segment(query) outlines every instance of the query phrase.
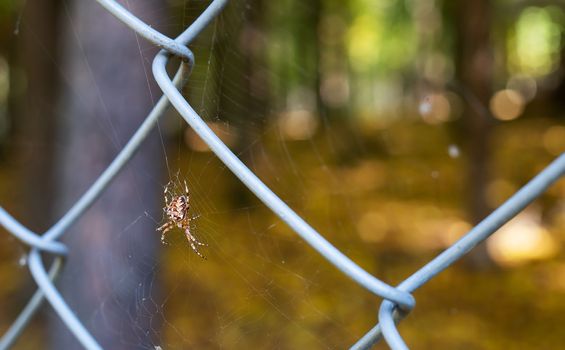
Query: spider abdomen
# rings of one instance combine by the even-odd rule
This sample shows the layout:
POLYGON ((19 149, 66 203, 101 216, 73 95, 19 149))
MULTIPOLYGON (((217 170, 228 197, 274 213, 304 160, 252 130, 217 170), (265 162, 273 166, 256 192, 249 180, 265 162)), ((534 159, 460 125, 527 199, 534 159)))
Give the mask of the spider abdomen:
POLYGON ((188 204, 186 196, 178 196, 172 201, 167 208, 167 215, 171 220, 176 221, 180 221, 184 219, 188 210, 188 204))

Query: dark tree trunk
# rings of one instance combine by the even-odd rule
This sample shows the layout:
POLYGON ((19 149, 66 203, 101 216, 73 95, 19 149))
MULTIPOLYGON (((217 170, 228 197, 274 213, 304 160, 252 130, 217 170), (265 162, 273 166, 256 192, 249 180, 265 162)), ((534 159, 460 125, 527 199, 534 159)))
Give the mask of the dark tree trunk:
MULTIPOLYGON (((217 49, 213 49, 215 95, 218 102, 215 106, 210 106, 213 114, 228 122, 237 130, 238 136, 231 150, 244 162, 251 166, 250 162, 258 159, 257 155, 262 153, 257 151, 261 145, 257 141, 262 133, 266 124, 267 110, 269 104, 268 75, 265 66, 265 39, 263 35, 264 0, 249 0, 242 4, 235 2, 229 5, 223 13, 217 29, 218 37, 214 44, 217 49), (242 11, 246 19, 241 23, 241 15, 242 11)), ((229 197, 234 200, 233 205, 238 207, 248 205, 256 200, 252 194, 234 176, 229 197)))
MULTIPOLYGON (((253 144, 256 137, 262 133, 266 120, 266 110, 268 94, 268 87, 264 61, 265 45, 261 20, 263 15, 263 0, 250 0, 246 2, 245 20, 238 29, 236 36, 232 34, 225 28, 219 27, 218 31, 225 33, 216 45, 225 47, 216 51, 217 71, 217 80, 216 84, 219 102, 217 112, 229 121, 241 122, 241 115, 245 114, 244 125, 238 129, 239 135, 235 153, 245 152, 240 156, 247 157, 246 152, 251 150, 248 145, 253 144), (230 89, 229 81, 233 81, 238 87, 236 92, 230 89), (233 51, 237 51, 240 55, 234 55, 233 51), (231 45, 233 50, 227 50, 231 45)), ((225 23, 235 22, 239 21, 240 11, 225 11, 224 18, 225 23)))
MULTIPOLYGON (((460 0, 455 4, 455 22, 457 38, 456 45, 456 73, 459 86, 467 102, 463 115, 459 137, 464 143, 464 148, 468 158, 467 185, 468 208, 470 219, 474 224, 478 222, 491 212, 486 199, 486 189, 489 179, 490 148, 492 125, 492 119, 488 110, 489 99, 492 93, 493 55, 490 41, 491 23, 491 3, 487 0, 468 1, 460 0)), ((488 258, 483 244, 479 249, 476 249, 472 255, 473 262, 477 265, 488 264, 488 258)))
MULTIPOLYGON (((159 235, 155 231, 157 224, 144 214, 146 211, 160 218, 158 205, 162 188, 159 178, 164 166, 158 141, 160 136, 154 131, 134 158, 104 192, 98 201, 71 228, 64 238, 70 249, 70 255, 58 286, 70 306, 105 349, 152 349, 159 340, 159 322, 154 277, 155 256, 159 235)), ((156 51, 115 18, 94 1, 76 1, 66 4, 62 25, 63 55, 60 66, 64 79, 60 102, 57 175, 58 184, 57 199, 58 216, 62 215, 85 191, 111 162, 143 120, 160 93, 155 90, 149 64, 156 51)), ((77 349, 81 348, 64 324, 57 320, 51 329, 53 349, 77 349)), ((159 23, 155 17, 164 14, 161 1, 125 2, 133 13, 144 15, 143 19, 150 23, 159 23)))
POLYGON ((265 49, 264 27, 262 29, 262 21, 264 14, 264 0, 252 0, 249 4, 250 9, 246 15, 246 20, 243 27, 242 36, 236 40, 240 43, 239 51, 243 57, 238 68, 241 79, 241 103, 247 108, 249 112, 244 120, 246 125, 240 128, 240 135, 237 146, 236 152, 242 154, 248 160, 252 158, 250 156, 254 150, 252 146, 259 147, 256 141, 262 133, 267 122, 267 110, 269 93, 266 69, 264 61, 265 49), (250 129, 249 125, 255 126, 250 129))
MULTIPOLYGON (((2 139, 0 147, 7 146, 12 157, 6 158, 7 164, 2 164, 3 170, 14 174, 10 181, 19 197, 7 198, 8 210, 27 227, 36 232, 44 232, 53 221, 51 208, 53 196, 52 186, 53 152, 53 140, 55 116, 55 101, 58 83, 57 66, 55 60, 57 56, 57 31, 59 0, 46 0, 31 3, 20 9, 13 22, 1 24, 10 29, 5 31, 8 35, 0 39, 6 44, 2 47, 10 46, 9 57, 10 79, 8 115, 8 124, 9 136, 5 145, 2 139)), ((14 319, 21 310, 36 286, 30 277, 26 281, 26 289, 13 293, 14 303, 7 302, 3 311, 8 318, 14 319)), ((35 348, 45 339, 38 335, 45 335, 43 327, 30 326, 28 337, 20 337, 16 344, 24 348, 35 348)), ((9 251, 22 254, 25 249, 10 241, 9 251)))
POLYGON ((37 232, 43 232, 52 221, 51 215, 52 185, 53 143, 55 128, 55 103, 58 84, 57 49, 57 28, 59 8, 59 0, 46 0, 30 4, 22 9, 21 17, 15 25, 14 32, 16 46, 10 64, 13 74, 11 74, 11 95, 10 111, 14 137, 13 141, 14 153, 19 155, 16 164, 19 170, 22 192, 24 196, 25 208, 19 217, 29 228, 37 232))
MULTIPOLYGON (((560 54, 559 67, 558 71, 560 75, 560 81, 556 88, 552 94, 552 100, 555 110, 556 108, 556 113, 553 115, 559 115, 563 116, 563 112, 565 109, 565 99, 562 97, 565 96, 565 45, 561 46, 560 54)), ((561 43, 565 42, 565 33, 561 32, 561 43)))

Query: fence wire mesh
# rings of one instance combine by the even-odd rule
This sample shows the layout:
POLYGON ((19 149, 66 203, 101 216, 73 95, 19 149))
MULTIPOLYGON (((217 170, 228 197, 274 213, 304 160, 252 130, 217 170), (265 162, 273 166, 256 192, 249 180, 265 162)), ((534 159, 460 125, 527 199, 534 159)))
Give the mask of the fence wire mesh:
POLYGON ((60 220, 42 235, 32 232, 0 207, 0 224, 11 234, 30 247, 28 266, 38 288, 27 304, 0 341, 0 349, 10 348, 46 299, 69 329, 86 349, 103 349, 71 310, 53 283, 61 269, 68 251, 66 246, 58 240, 77 219, 91 206, 132 157, 171 104, 224 164, 268 207, 303 239, 338 269, 357 283, 384 300, 378 313, 378 323, 355 343, 350 349, 367 349, 383 338, 392 349, 408 349, 395 325, 415 307, 415 299, 411 293, 459 259, 505 224, 539 196, 551 185, 565 174, 565 154, 561 155, 497 209, 450 247, 397 286, 387 284, 363 269, 336 248, 297 214, 262 182, 216 135, 195 111, 179 91, 186 82, 194 62, 194 56, 188 46, 221 12, 228 0, 214 0, 208 7, 184 32, 174 39, 169 38, 143 22, 113 0, 97 0, 105 9, 140 35, 162 49, 153 60, 153 75, 164 94, 126 145, 102 174, 60 220), (165 69, 172 56, 180 57, 181 63, 175 76, 172 80, 165 69), (41 258, 45 253, 56 257, 47 269, 41 258))

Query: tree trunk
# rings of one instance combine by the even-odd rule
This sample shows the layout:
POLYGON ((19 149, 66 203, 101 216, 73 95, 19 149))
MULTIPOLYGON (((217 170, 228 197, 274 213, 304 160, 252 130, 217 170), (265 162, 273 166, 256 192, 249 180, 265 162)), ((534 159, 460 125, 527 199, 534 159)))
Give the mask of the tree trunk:
MULTIPOLYGON (((53 222, 51 206, 53 198, 52 184, 53 156, 53 142, 55 115, 55 102, 58 83, 57 67, 54 59, 57 55, 57 31, 59 0, 44 0, 21 6, 18 19, 6 26, 10 28, 9 35, 2 39, 9 50, 10 86, 9 91, 8 122, 9 137, 6 144, 9 150, 5 172, 13 166, 13 176, 10 180, 17 189, 18 197, 7 198, 7 209, 27 227, 36 232, 44 232, 53 222)), ((36 286, 32 279, 27 278, 25 288, 13 293, 13 303, 6 303, 3 311, 8 318, 14 319, 28 301, 36 286)), ((16 344, 24 348, 35 348, 45 340, 44 328, 34 326, 40 323, 32 323, 26 337, 21 337, 16 344)), ((12 242, 9 249, 22 254, 25 249, 12 242)), ((4 139, 0 147, 3 152, 4 139)))
MULTIPOLYGON (((469 1, 459 0, 455 5, 455 18, 457 39, 456 72, 458 83, 467 102, 460 125, 461 129, 459 137, 464 143, 464 148, 468 158, 467 182, 469 191, 467 195, 469 216, 473 224, 477 223, 491 212, 486 199, 486 189, 489 179, 489 168, 492 119, 488 111, 489 100, 492 93, 493 57, 490 41, 491 17, 490 1, 486 0, 469 1)), ((471 254, 471 259, 476 266, 488 264, 489 259, 486 253, 486 249, 483 244, 471 254)))
POLYGON ((11 121, 13 125, 13 153, 18 155, 16 162, 20 176, 22 192, 24 197, 25 209, 18 217, 32 230, 38 232, 44 231, 52 221, 51 202, 53 196, 52 187, 46 184, 52 184, 53 147, 55 116, 55 104, 58 82, 57 65, 55 61, 57 54, 57 28, 59 0, 46 0, 24 6, 19 20, 13 33, 16 37, 14 54, 11 58, 10 67, 12 68, 10 93, 12 94, 10 104, 11 121), (41 180, 37 177, 41 173, 41 180))
MULTIPOLYGON (((231 149, 245 163, 249 164, 255 157, 261 145, 257 142, 267 123, 267 111, 269 103, 268 78, 265 68, 265 43, 263 35, 264 0, 249 0, 244 4, 235 2, 231 4, 235 9, 228 7, 224 12, 217 28, 218 36, 213 45, 218 48, 213 51, 215 66, 214 80, 215 92, 218 103, 214 106, 209 106, 216 111, 209 114, 219 116, 237 130, 237 139, 231 149), (233 23, 238 23, 237 27, 229 26, 233 23), (242 115, 246 115, 244 119, 240 119, 242 115), (240 17, 243 13, 244 22, 240 17), (237 91, 232 87, 237 85, 237 91), (235 50, 238 54, 234 55, 235 50)), ((241 185, 240 181, 233 176, 229 198, 234 201, 233 206, 246 206, 257 200, 248 189, 241 185)))
MULTIPOLYGON (((159 176, 164 168, 162 152, 159 146, 159 135, 154 131, 134 158, 104 192, 94 205, 70 228, 64 239, 70 249, 70 255, 58 286, 70 306, 101 345, 107 349, 125 349, 154 348, 159 334, 159 311, 155 302, 156 287, 154 272, 156 248, 160 237, 155 230, 157 224, 144 213, 160 218, 158 204, 162 190, 159 176)), ((63 56, 60 67, 65 78, 60 101, 57 176, 57 216, 62 215, 86 190, 110 163, 141 123, 160 94, 155 88, 151 73, 150 63, 156 51, 94 1, 77 1, 66 4, 63 28, 63 56)), ((52 345, 54 349, 77 349, 82 348, 67 328, 57 318, 52 327, 52 345)), ((143 19, 150 23, 159 23, 156 17, 164 13, 161 1, 125 2, 134 14, 144 14, 143 19)))

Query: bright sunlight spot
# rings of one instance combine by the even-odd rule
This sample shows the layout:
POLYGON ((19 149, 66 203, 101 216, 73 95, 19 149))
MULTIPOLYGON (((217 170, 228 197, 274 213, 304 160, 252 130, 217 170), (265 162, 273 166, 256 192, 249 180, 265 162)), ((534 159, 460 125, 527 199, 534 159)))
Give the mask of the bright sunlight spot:
POLYGON ((558 252, 559 248, 558 243, 540 223, 541 218, 536 209, 531 209, 520 214, 512 220, 491 237, 487 242, 488 251, 491 257, 498 263, 505 266, 516 266, 534 260, 541 260, 551 258, 558 252))
POLYGON ((562 25, 552 18, 552 14, 561 11, 552 7, 541 8, 537 7, 530 7, 523 11, 515 27, 514 37, 510 37, 509 44, 509 61, 512 70, 536 76, 541 76, 549 73, 556 69, 558 62, 559 52, 562 44, 561 39, 562 25))
POLYGON ((379 20, 373 16, 367 15, 363 15, 356 18, 349 31, 348 40, 348 51, 355 68, 360 71, 368 70, 378 61, 380 51, 382 32, 379 27, 379 20))

